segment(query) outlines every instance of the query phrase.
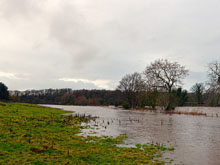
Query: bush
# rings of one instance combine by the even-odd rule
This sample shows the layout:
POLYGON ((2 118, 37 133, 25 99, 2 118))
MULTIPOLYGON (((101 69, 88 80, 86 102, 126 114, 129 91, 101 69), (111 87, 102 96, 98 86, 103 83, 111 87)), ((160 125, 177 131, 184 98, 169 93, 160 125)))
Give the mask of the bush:
POLYGON ((7 86, 4 86, 6 85, 0 82, 0 100, 9 100, 9 94, 7 86))
POLYGON ((129 109, 130 108, 128 103, 124 103, 123 106, 124 109, 129 109))

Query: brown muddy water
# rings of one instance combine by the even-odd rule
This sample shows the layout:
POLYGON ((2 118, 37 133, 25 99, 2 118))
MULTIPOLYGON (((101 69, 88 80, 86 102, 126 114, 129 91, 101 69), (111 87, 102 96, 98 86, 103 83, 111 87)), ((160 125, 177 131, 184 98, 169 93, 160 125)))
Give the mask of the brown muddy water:
POLYGON ((117 136, 121 134, 127 134, 128 138, 124 142, 132 147, 136 144, 143 144, 149 142, 164 144, 169 147, 175 147, 174 151, 165 152, 164 156, 174 160, 172 164, 201 165, 220 165, 220 108, 213 108, 205 107, 207 108, 195 107, 180 107, 175 110, 180 111, 185 111, 189 112, 194 111, 200 111, 208 114, 205 116, 184 115, 176 114, 165 114, 160 112, 148 111, 140 111, 118 110, 108 107, 80 106, 69 106, 47 105, 47 106, 75 112, 81 114, 91 115, 98 117, 95 121, 91 121, 89 124, 92 128, 82 130, 81 135, 100 136, 104 135, 109 136, 117 136))

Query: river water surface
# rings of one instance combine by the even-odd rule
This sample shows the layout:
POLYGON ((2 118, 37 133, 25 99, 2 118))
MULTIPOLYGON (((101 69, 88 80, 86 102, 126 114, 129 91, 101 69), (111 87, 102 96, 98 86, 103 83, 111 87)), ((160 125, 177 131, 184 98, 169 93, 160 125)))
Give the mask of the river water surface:
POLYGON ((127 134, 128 138, 124 142, 130 146, 137 144, 143 144, 149 142, 164 144, 169 147, 175 147, 174 151, 165 152, 164 156, 174 160, 173 164, 202 165, 220 165, 220 108, 211 108, 185 107, 177 108, 177 111, 192 111, 196 109, 203 112, 207 113, 207 116, 180 115, 176 114, 170 115, 158 112, 150 111, 138 111, 120 110, 107 107, 81 106, 69 106, 47 105, 47 106, 75 112, 81 114, 91 115, 98 117, 96 120, 89 123, 93 129, 88 129, 82 130, 82 135, 101 136, 99 135, 116 136, 123 134, 127 134))

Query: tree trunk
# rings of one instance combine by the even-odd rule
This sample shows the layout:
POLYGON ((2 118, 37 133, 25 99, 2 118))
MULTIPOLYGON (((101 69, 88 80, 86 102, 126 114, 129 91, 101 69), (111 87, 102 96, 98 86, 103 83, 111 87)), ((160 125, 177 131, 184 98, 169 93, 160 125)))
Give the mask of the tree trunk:
POLYGON ((172 100, 171 102, 172 98, 171 87, 169 87, 168 94, 169 95, 168 98, 168 106, 167 104, 166 110, 171 110, 172 108, 172 100))

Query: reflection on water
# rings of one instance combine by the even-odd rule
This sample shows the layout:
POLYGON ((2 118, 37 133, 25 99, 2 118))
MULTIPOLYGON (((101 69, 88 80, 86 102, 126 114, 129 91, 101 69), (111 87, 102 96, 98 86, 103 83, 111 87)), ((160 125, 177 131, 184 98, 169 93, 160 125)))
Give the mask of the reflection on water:
POLYGON ((128 137, 125 142, 129 144, 142 144, 148 142, 161 143, 171 147, 175 147, 175 151, 165 153, 165 156, 175 160, 173 162, 182 164, 194 164, 205 165, 209 164, 216 165, 220 165, 220 108, 194 108, 186 107, 185 109, 182 107, 176 110, 185 111, 191 111, 195 110, 204 111, 209 114, 216 114, 214 115, 207 115, 211 117, 202 116, 182 115, 169 115, 151 111, 139 111, 117 110, 105 107, 94 107, 86 106, 88 107, 74 106, 66 106, 48 105, 51 107, 60 108, 65 110, 74 111, 77 113, 100 117, 96 121, 92 121, 89 125, 96 126, 93 130, 83 130, 83 133, 92 135, 95 131, 97 136, 98 135, 117 136, 125 133, 128 137), (216 116, 217 113, 219 117, 216 116))

